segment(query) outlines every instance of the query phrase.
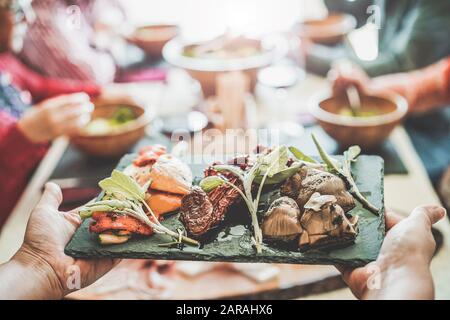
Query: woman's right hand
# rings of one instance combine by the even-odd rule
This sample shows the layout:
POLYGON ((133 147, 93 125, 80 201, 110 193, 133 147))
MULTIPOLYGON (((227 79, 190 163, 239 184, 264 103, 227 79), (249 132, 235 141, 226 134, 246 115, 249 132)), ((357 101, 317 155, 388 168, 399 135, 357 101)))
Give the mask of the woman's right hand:
POLYGON ((72 135, 76 133, 86 125, 90 120, 91 113, 94 107, 88 95, 84 93, 75 93, 77 94, 63 95, 45 100, 27 111, 18 122, 18 127, 27 138, 34 143, 43 143, 48 142, 61 135, 72 135))
POLYGON ((345 90, 350 86, 356 87, 359 92, 364 93, 370 91, 371 81, 370 77, 366 74, 364 70, 353 62, 346 60, 339 60, 334 63, 331 69, 328 74, 328 80, 331 82, 334 95, 338 95, 345 94, 345 90))

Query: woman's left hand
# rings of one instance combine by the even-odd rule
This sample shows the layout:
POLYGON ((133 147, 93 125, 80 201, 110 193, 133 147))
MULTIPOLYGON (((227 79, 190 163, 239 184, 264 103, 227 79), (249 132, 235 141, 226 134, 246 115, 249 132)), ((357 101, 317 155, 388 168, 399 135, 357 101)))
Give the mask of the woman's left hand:
POLYGON ((12 260, 22 265, 33 267, 33 272, 39 271, 41 287, 37 287, 38 292, 34 292, 33 298, 39 297, 43 299, 54 298, 61 298, 72 291, 80 289, 94 282, 117 264, 118 260, 108 259, 96 259, 89 260, 75 259, 65 254, 64 249, 81 223, 81 219, 75 211, 63 212, 57 210, 62 201, 62 194, 60 189, 55 183, 47 183, 44 194, 31 214, 27 227, 23 244, 12 260))

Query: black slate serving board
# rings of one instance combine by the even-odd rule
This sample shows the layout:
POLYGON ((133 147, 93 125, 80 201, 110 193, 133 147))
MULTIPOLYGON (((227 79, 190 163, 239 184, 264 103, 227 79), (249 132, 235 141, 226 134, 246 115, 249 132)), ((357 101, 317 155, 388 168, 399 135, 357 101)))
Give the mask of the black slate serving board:
MULTIPOLYGON (((304 253, 297 251, 270 247, 257 255, 250 241, 251 231, 245 227, 240 219, 230 219, 224 222, 223 227, 217 229, 204 245, 200 248, 186 246, 182 249, 162 247, 157 245, 171 241, 167 236, 156 234, 147 238, 135 238, 126 243, 117 245, 100 245, 96 234, 90 234, 88 230, 89 220, 84 221, 65 249, 66 254, 78 258, 95 258, 110 257, 115 258, 177 260, 212 261, 268 263, 323 264, 338 264, 356 267, 364 265, 377 258, 385 233, 383 184, 384 168, 383 160, 377 156, 360 156, 352 169, 356 182, 361 191, 375 206, 382 208, 381 215, 376 216, 359 205, 351 212, 360 216, 359 223, 359 233, 354 244, 345 248, 330 250, 311 250, 304 253)), ((164 219, 163 224, 174 230, 182 226, 178 219, 178 215, 174 214, 164 219)), ((117 167, 120 171, 129 164, 135 155, 126 155, 121 160, 117 167)), ((230 215, 247 218, 248 214, 243 207, 236 207, 230 215)), ((195 176, 202 176, 204 165, 190 165, 195 176)))

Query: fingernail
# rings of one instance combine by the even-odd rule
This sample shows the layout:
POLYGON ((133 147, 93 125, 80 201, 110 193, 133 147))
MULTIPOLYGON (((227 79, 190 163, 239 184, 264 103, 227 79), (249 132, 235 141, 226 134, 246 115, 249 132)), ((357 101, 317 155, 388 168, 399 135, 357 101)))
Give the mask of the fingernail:
POLYGON ((427 216, 430 220, 432 224, 433 224, 439 221, 446 215, 446 211, 443 207, 436 205, 423 205, 414 209, 410 216, 420 217, 427 216))
POLYGON ((439 215, 438 221, 439 220, 443 219, 446 215, 446 209, 443 207, 439 206, 435 206, 433 209, 433 211, 437 212, 439 215))
POLYGON ((90 103, 85 104, 85 107, 88 113, 92 113, 94 109, 95 108, 93 103, 89 102, 90 103))
POLYGON ((446 209, 444 207, 438 206, 433 206, 429 208, 434 211, 439 213, 440 217, 441 220, 446 214, 446 209))
POLYGON ((51 188, 58 187, 58 185, 53 182, 46 182, 44 188, 45 186, 45 190, 50 190, 51 188))
POLYGON ((83 114, 80 116, 80 120, 79 120, 83 126, 89 123, 91 118, 90 115, 91 114, 83 114))

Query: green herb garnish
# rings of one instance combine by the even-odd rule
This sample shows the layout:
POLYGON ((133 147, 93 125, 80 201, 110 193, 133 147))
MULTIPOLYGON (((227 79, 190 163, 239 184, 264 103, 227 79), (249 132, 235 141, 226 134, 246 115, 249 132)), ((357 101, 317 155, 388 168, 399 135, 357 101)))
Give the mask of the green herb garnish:
POLYGON ((221 177, 217 176, 208 176, 201 180, 199 184, 200 188, 201 188, 207 193, 208 193, 224 183, 224 181, 221 177))
POLYGON ((236 166, 226 165, 219 165, 212 167, 220 172, 227 171, 232 173, 241 180, 243 187, 243 191, 233 184, 226 180, 223 181, 238 191, 244 200, 249 210, 252 222, 253 230, 254 235, 252 239, 255 245, 257 253, 261 253, 263 244, 262 241, 262 232, 259 225, 257 213, 259 202, 263 187, 268 179, 275 179, 281 182, 297 172, 300 167, 296 165, 292 169, 287 167, 288 155, 287 148, 284 146, 279 146, 266 155, 260 155, 255 164, 251 167, 249 171, 243 171, 236 166), (259 182, 258 190, 255 197, 253 197, 252 188, 254 182, 259 182), (276 176, 282 174, 280 173, 285 172, 282 176, 276 176), (284 180, 278 180, 282 178, 284 180))
POLYGON ((132 178, 117 170, 114 170, 111 176, 99 182, 99 185, 105 193, 107 200, 102 200, 87 204, 78 211, 82 218, 89 218, 94 211, 111 212, 129 215, 139 220, 152 228, 155 232, 169 235, 177 241, 186 243, 192 245, 199 246, 198 242, 185 236, 171 230, 161 224, 156 216, 148 205, 145 200, 145 194, 151 182, 151 180, 146 186, 142 187, 132 178), (149 219, 143 208, 145 207, 153 219, 149 219))
POLYGON ((289 146, 289 151, 299 160, 306 162, 313 163, 318 163, 316 160, 306 155, 298 149, 295 147, 291 146, 290 148, 289 146))
POLYGON ((312 133, 312 138, 318 150, 319 154, 326 165, 329 172, 337 175, 347 183, 347 187, 354 198, 358 200, 364 207, 376 215, 379 215, 379 209, 372 204, 362 195, 357 186, 353 178, 351 171, 351 164, 356 160, 359 155, 361 151, 360 146, 351 146, 348 150, 344 152, 344 159, 342 164, 335 159, 328 155, 328 154, 323 148, 318 141, 312 133))
POLYGON ((113 115, 109 120, 109 122, 113 125, 118 125, 123 124, 136 119, 136 117, 134 113, 130 108, 125 106, 122 106, 117 109, 113 115))

